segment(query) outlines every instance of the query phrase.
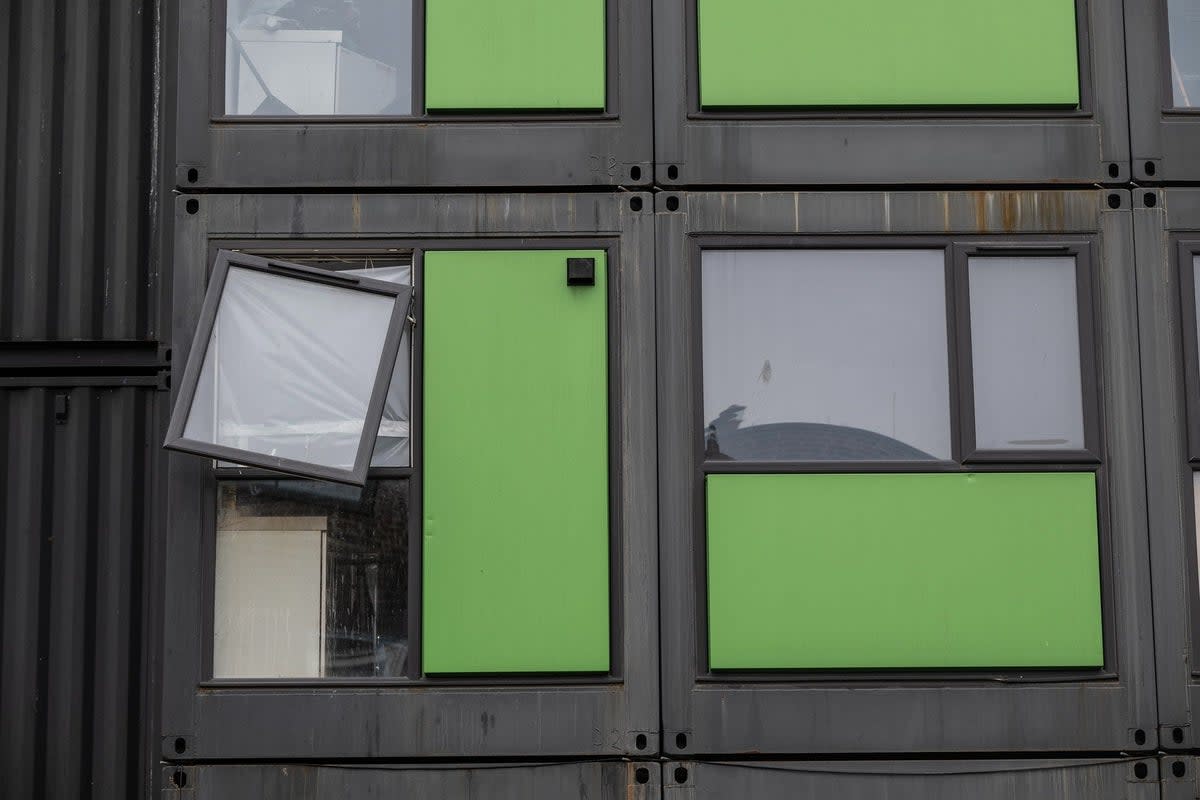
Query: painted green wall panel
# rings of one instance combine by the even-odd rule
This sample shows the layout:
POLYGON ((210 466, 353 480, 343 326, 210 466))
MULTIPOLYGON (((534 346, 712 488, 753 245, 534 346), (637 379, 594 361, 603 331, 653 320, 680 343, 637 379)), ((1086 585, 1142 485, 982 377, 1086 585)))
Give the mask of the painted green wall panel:
POLYGON ((978 473, 974 474, 716 475, 707 477, 708 571, 710 662, 713 669, 793 668, 1092 667, 1103 664, 1095 476, 1090 473, 978 473))
POLYGON ((606 263, 604 251, 457 251, 427 253, 424 258, 422 327, 424 339, 423 540, 423 667, 427 673, 605 671, 609 668, 609 565, 606 263), (596 287, 566 286, 567 257, 596 258, 596 287))
POLYGON ((600 110, 605 107, 605 0, 426 0, 426 107, 431 110, 558 109, 600 110))
POLYGON ((1065 0, 905 0, 698 0, 701 105, 708 107, 779 106, 1079 105, 1079 85, 1075 1, 1065 0))

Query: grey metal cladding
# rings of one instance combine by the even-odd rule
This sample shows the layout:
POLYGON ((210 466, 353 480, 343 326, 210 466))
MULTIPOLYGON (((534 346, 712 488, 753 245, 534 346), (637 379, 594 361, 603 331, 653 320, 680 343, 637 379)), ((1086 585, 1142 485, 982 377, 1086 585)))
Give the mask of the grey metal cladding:
POLYGON ((42 387, 0 388, 0 471, 5 475, 6 491, 0 493, 0 521, 4 535, 0 567, 0 691, 0 794, 14 798, 55 797, 127 798, 145 796, 145 779, 153 771, 155 715, 146 642, 154 637, 153 541, 151 520, 156 508, 157 443, 165 422, 166 395, 151 385, 123 386, 117 377, 51 378, 42 387))
POLYGON ((391 246, 492 246, 499 248, 607 244, 617 303, 614 330, 619 330, 613 407, 620 439, 613 460, 617 473, 614 586, 620 587, 614 607, 614 674, 602 679, 468 679, 332 685, 206 685, 203 653, 208 610, 203 606, 206 552, 216 485, 209 461, 175 453, 167 455, 168 524, 165 528, 165 609, 162 755, 169 760, 475 757, 617 756, 659 752, 659 728, 655 422, 653 213, 649 194, 586 194, 256 195, 220 194, 178 198, 175 207, 174 339, 180 364, 200 312, 211 248, 222 242, 263 240, 264 246, 277 248, 281 243, 385 241, 391 246))
POLYGON ((1191 755, 1161 756, 1159 763, 1162 800, 1192 800, 1200 795, 1200 783, 1197 778, 1200 774, 1200 760, 1191 755))
POLYGON ((694 108, 696 48, 688 39, 689 19, 697 0, 654 0, 655 120, 656 181, 664 186, 811 185, 1118 183, 1130 179, 1122 0, 1076 0, 1081 27, 1081 110, 1057 114, 985 112, 973 116, 966 112, 938 116, 871 111, 858 117, 770 112, 723 117, 694 108))
POLYGON ((192 798, 196 800, 258 800, 262 798, 305 798, 309 800, 337 800, 354 797, 470 798, 474 800, 659 800, 661 789, 661 765, 656 762, 607 761, 509 764, 415 764, 379 766, 363 765, 230 765, 208 764, 165 766, 162 771, 162 798, 192 798))
POLYGON ((171 0, 166 3, 166 53, 178 53, 168 68, 175 108, 167 136, 173 137, 175 185, 186 188, 292 188, 421 187, 447 190, 490 187, 648 186, 652 179, 653 146, 650 9, 646 0, 608 0, 608 57, 609 107, 604 114, 553 116, 507 115, 360 119, 356 121, 306 120, 292 125, 216 117, 212 75, 225 72, 216 63, 218 48, 212 40, 212 16, 223 8, 223 0, 171 0))
POLYGON ((0 167, 0 341, 149 341, 158 337, 158 274, 149 254, 152 108, 153 3, 137 0, 58 5, 37 0, 11 0, 0 7, 0 136, 4 152, 0 167))
POLYGON ((1141 413, 1130 193, 1117 190, 1039 191, 955 191, 951 192, 665 193, 657 197, 658 290, 660 522, 664 749, 681 754, 913 753, 1141 751, 1154 748, 1157 737, 1141 413), (767 237, 835 236, 861 244, 873 238, 965 236, 996 244, 1027 236, 1039 241, 1083 236, 1095 242, 1097 346, 1104 463, 1101 474, 1102 563, 1106 662, 1104 674, 1059 676, 1024 673, 971 678, 964 675, 822 675, 817 679, 796 673, 733 677, 704 673, 701 540, 694 432, 701 430, 692 396, 697 381, 694 236, 753 239, 754 246, 768 246, 767 237))
POLYGON ((663 776, 664 800, 779 800, 802 797, 811 800, 875 800, 881 796, 893 800, 1015 800, 1159 800, 1158 765, 1156 759, 1119 759, 967 760, 943 761, 791 761, 720 762, 712 761, 666 762, 663 776))
POLYGON ((1129 121, 1133 179, 1141 182, 1179 182, 1200 180, 1200 118, 1195 109, 1173 109, 1169 70, 1170 58, 1166 0, 1125 3, 1125 33, 1129 91, 1129 121))
POLYGON ((1161 747, 1168 750, 1195 748, 1197 741, 1191 712, 1200 698, 1200 676, 1195 675, 1194 659, 1190 655, 1196 647, 1196 603, 1195 518, 1189 460, 1189 408, 1185 392, 1185 326, 1191 315, 1185 312, 1182 273, 1191 266, 1180 262, 1186 250, 1180 239, 1200 240, 1200 189, 1159 189, 1135 191, 1134 231, 1136 254, 1147 480, 1148 512, 1155 615, 1154 642, 1156 660, 1161 747))

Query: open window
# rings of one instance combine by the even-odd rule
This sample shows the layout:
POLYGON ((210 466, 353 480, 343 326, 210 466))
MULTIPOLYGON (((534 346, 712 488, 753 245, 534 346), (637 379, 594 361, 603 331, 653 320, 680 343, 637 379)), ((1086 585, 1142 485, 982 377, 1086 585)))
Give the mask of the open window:
MULTIPOLYGON (((193 345, 168 432, 166 447, 301 476, 364 485, 386 406, 412 291, 404 284, 222 250, 217 255, 193 345)), ((387 439, 397 439, 404 420, 395 420, 387 439)), ((392 399, 393 417, 402 412, 403 405, 392 399)))

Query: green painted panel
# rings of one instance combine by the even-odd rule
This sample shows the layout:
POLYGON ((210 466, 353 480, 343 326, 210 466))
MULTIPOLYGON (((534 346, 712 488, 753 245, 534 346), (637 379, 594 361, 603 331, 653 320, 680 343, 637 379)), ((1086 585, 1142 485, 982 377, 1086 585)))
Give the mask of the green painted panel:
POLYGON ((430 673, 607 671, 609 667, 609 569, 606 263, 603 251, 474 251, 426 253, 424 260, 422 329, 424 338, 423 515, 423 669, 430 673), (596 286, 566 286, 566 258, 585 257, 596 259, 596 286))
POLYGON ((988 473, 980 474, 713 475, 707 478, 708 574, 710 662, 713 669, 818 668, 1099 667, 1103 661, 1095 476, 1090 473, 988 473))
POLYGON ((605 0, 426 0, 426 107, 431 110, 565 109, 598 110, 605 108, 605 0))
POLYGON ((860 0, 698 0, 698 23, 701 103, 707 107, 754 106, 824 106, 1079 105, 1079 86, 1075 0, 860 0))

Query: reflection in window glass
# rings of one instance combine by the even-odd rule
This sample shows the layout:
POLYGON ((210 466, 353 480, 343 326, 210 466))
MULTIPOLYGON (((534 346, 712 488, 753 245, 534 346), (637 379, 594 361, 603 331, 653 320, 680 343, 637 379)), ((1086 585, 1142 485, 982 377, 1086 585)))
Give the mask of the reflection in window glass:
POLYGON ((1048 449, 1082 450, 1084 446, 1079 330, 1074 257, 990 257, 969 259, 970 315, 974 390, 976 447, 983 450, 1048 449))
POLYGON ((948 460, 951 456, 944 252, 940 250, 734 250, 704 252, 702 261, 704 440, 708 460, 948 460))
POLYGON ((320 284, 233 265, 228 271, 184 432, 187 439, 323 466, 346 469, 354 466, 396 299, 385 295, 320 284))
POLYGON ((390 115, 409 115, 412 111, 412 0, 228 0, 226 26, 226 113, 232 115, 390 115))
POLYGON ((1170 47, 1170 76, 1174 107, 1194 107, 1200 105, 1200 0, 1168 0, 1170 47))
POLYGON ((408 647, 407 619, 408 563, 407 546, 408 484, 403 481, 372 481, 362 490, 329 483, 298 480, 221 482, 219 489, 215 562, 213 675, 217 678, 398 677, 405 675, 408 647))

